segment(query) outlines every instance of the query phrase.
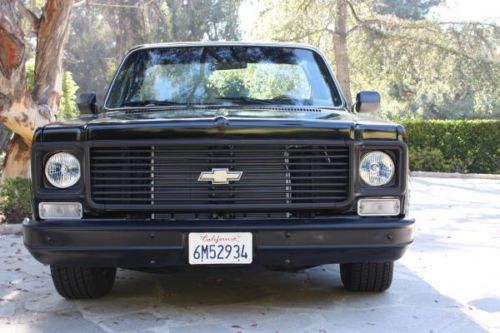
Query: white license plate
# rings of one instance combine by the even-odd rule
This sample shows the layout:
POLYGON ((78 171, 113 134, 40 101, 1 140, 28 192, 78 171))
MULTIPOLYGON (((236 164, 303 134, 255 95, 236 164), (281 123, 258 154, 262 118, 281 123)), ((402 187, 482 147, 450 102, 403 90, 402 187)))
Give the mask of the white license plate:
POLYGON ((253 257, 253 237, 252 233, 243 232, 245 233, 189 233, 188 239, 189 241, 189 264, 193 265, 206 264, 248 264, 252 263, 253 257))

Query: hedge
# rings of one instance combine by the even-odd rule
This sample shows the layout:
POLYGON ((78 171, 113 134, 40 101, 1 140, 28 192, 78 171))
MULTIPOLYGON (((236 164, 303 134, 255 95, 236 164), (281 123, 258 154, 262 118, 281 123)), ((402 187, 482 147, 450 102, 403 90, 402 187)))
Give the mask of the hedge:
POLYGON ((408 136, 408 142, 410 149, 410 169, 417 171, 431 171, 473 173, 487 173, 500 174, 500 120, 429 120, 425 121, 407 120, 400 122, 405 126, 408 136))
POLYGON ((0 187, 0 210, 5 216, 7 223, 21 223, 24 218, 31 216, 31 199, 30 180, 25 178, 10 178, 4 180, 0 187))

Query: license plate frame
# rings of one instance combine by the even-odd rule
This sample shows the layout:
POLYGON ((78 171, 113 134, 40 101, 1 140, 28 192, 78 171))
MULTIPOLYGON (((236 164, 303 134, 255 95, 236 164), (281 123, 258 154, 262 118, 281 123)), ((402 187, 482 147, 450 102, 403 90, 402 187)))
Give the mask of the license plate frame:
POLYGON ((227 265, 250 264, 253 262, 253 234, 250 232, 194 232, 188 234, 188 260, 190 265, 227 265))

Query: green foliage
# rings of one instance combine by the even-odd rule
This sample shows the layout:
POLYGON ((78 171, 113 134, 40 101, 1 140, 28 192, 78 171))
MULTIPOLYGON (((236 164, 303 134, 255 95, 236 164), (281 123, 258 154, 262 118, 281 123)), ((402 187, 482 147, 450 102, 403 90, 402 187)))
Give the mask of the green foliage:
POLYGON ((36 59, 32 58, 27 61, 26 61, 25 65, 26 81, 27 87, 30 91, 32 89, 34 84, 35 66, 35 60, 36 59))
POLYGON ((241 0, 198 0, 194 1, 178 0, 171 0, 167 2, 167 9, 170 14, 169 17, 170 32, 173 41, 197 41, 206 39, 211 40, 233 40, 239 38, 238 21, 238 12, 241 0))
POLYGON ((24 217, 29 217, 31 214, 31 199, 30 180, 25 178, 7 178, 0 186, 0 209, 6 217, 8 223, 20 223, 24 217))
POLYGON ((494 27, 463 26, 459 28, 442 26, 432 22, 397 22, 394 27, 387 28, 382 35, 372 36, 371 34, 354 36, 350 45, 352 69, 353 91, 367 88, 376 89, 382 93, 382 113, 388 117, 406 117, 420 119, 461 119, 498 118, 500 114, 500 64, 495 50, 489 57, 483 42, 497 44, 500 36, 494 27), (369 42, 371 47, 365 48, 369 42))
POLYGON ((215 71, 208 79, 209 88, 215 96, 227 96, 231 97, 244 96, 261 99, 271 99, 283 96, 287 96, 302 99, 306 99, 310 97, 311 90, 304 72, 299 66, 291 65, 261 64, 248 64, 246 68, 240 69, 215 71))
POLYGON ((70 24, 69 39, 65 51, 64 68, 72 72, 81 92, 95 92, 99 102, 103 99, 107 87, 119 63, 127 51, 135 45, 146 43, 177 42, 212 40, 238 40, 240 35, 238 21, 239 6, 242 0, 156 0, 148 1, 126 0, 108 0, 99 5, 94 5, 90 2, 84 6, 74 7, 70 24))
POLYGON ((410 169, 414 171, 423 171, 446 172, 453 171, 453 163, 450 163, 445 159, 440 149, 424 147, 420 148, 416 148, 410 147, 410 169))
MULTIPOLYGON (((79 112, 77 108, 76 101, 76 91, 78 90, 78 86, 73 79, 72 73, 66 70, 63 75, 62 84, 62 90, 59 108, 59 112, 58 117, 64 119, 70 119, 78 116, 79 112)), ((34 84, 35 68, 35 59, 33 58, 26 62, 25 67, 26 79, 27 83, 27 87, 30 91, 32 89, 34 84)))
POLYGON ((471 173, 500 173, 500 120, 440 120, 418 121, 402 121, 408 135, 408 144, 410 148, 410 169, 414 170, 471 173))
POLYGON ((236 70, 230 71, 219 71, 214 73, 209 77, 207 87, 211 94, 215 96, 237 97, 238 96, 248 96, 249 92, 243 76, 236 70))
MULTIPOLYGON (((352 95, 361 90, 379 90, 382 95, 381 113, 388 118, 401 117, 419 119, 494 119, 500 117, 500 50, 500 27, 494 24, 468 23, 444 23, 422 19, 428 9, 438 2, 433 0, 369 0, 365 1, 351 1, 354 11, 350 11, 347 18, 348 37, 347 42, 352 95)), ((299 42, 313 45, 321 49, 329 59, 331 64, 336 63, 332 41, 335 35, 335 8, 330 1, 315 0, 303 1, 260 0, 264 8, 252 31, 252 39, 299 42)))
POLYGON ((381 14, 389 14, 394 15, 400 18, 407 19, 417 20, 422 19, 428 14, 430 9, 435 6, 442 4, 445 1, 441 0, 379 0, 375 7, 375 11, 381 14))
POLYGON ((69 119, 77 117, 79 113, 76 103, 76 92, 78 89, 78 87, 74 81, 71 72, 66 71, 63 75, 62 89, 62 93, 60 103, 60 107, 58 117, 64 119, 69 119))

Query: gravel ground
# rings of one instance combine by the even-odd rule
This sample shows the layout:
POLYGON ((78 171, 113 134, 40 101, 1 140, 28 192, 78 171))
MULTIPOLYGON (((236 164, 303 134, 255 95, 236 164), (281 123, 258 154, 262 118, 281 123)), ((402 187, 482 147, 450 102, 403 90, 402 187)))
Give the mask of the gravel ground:
POLYGON ((23 246, 20 237, 15 235, 0 235, 0 332, 65 332, 233 332, 500 332, 500 180, 466 179, 414 178, 412 182, 412 213, 417 219, 416 242, 404 258, 397 263, 394 283, 390 290, 381 294, 357 294, 344 291, 341 287, 338 266, 328 265, 297 273, 281 273, 255 269, 192 269, 165 275, 119 271, 116 285, 111 295, 100 300, 90 301, 66 301, 58 296, 52 286, 48 268, 33 260, 23 246))

